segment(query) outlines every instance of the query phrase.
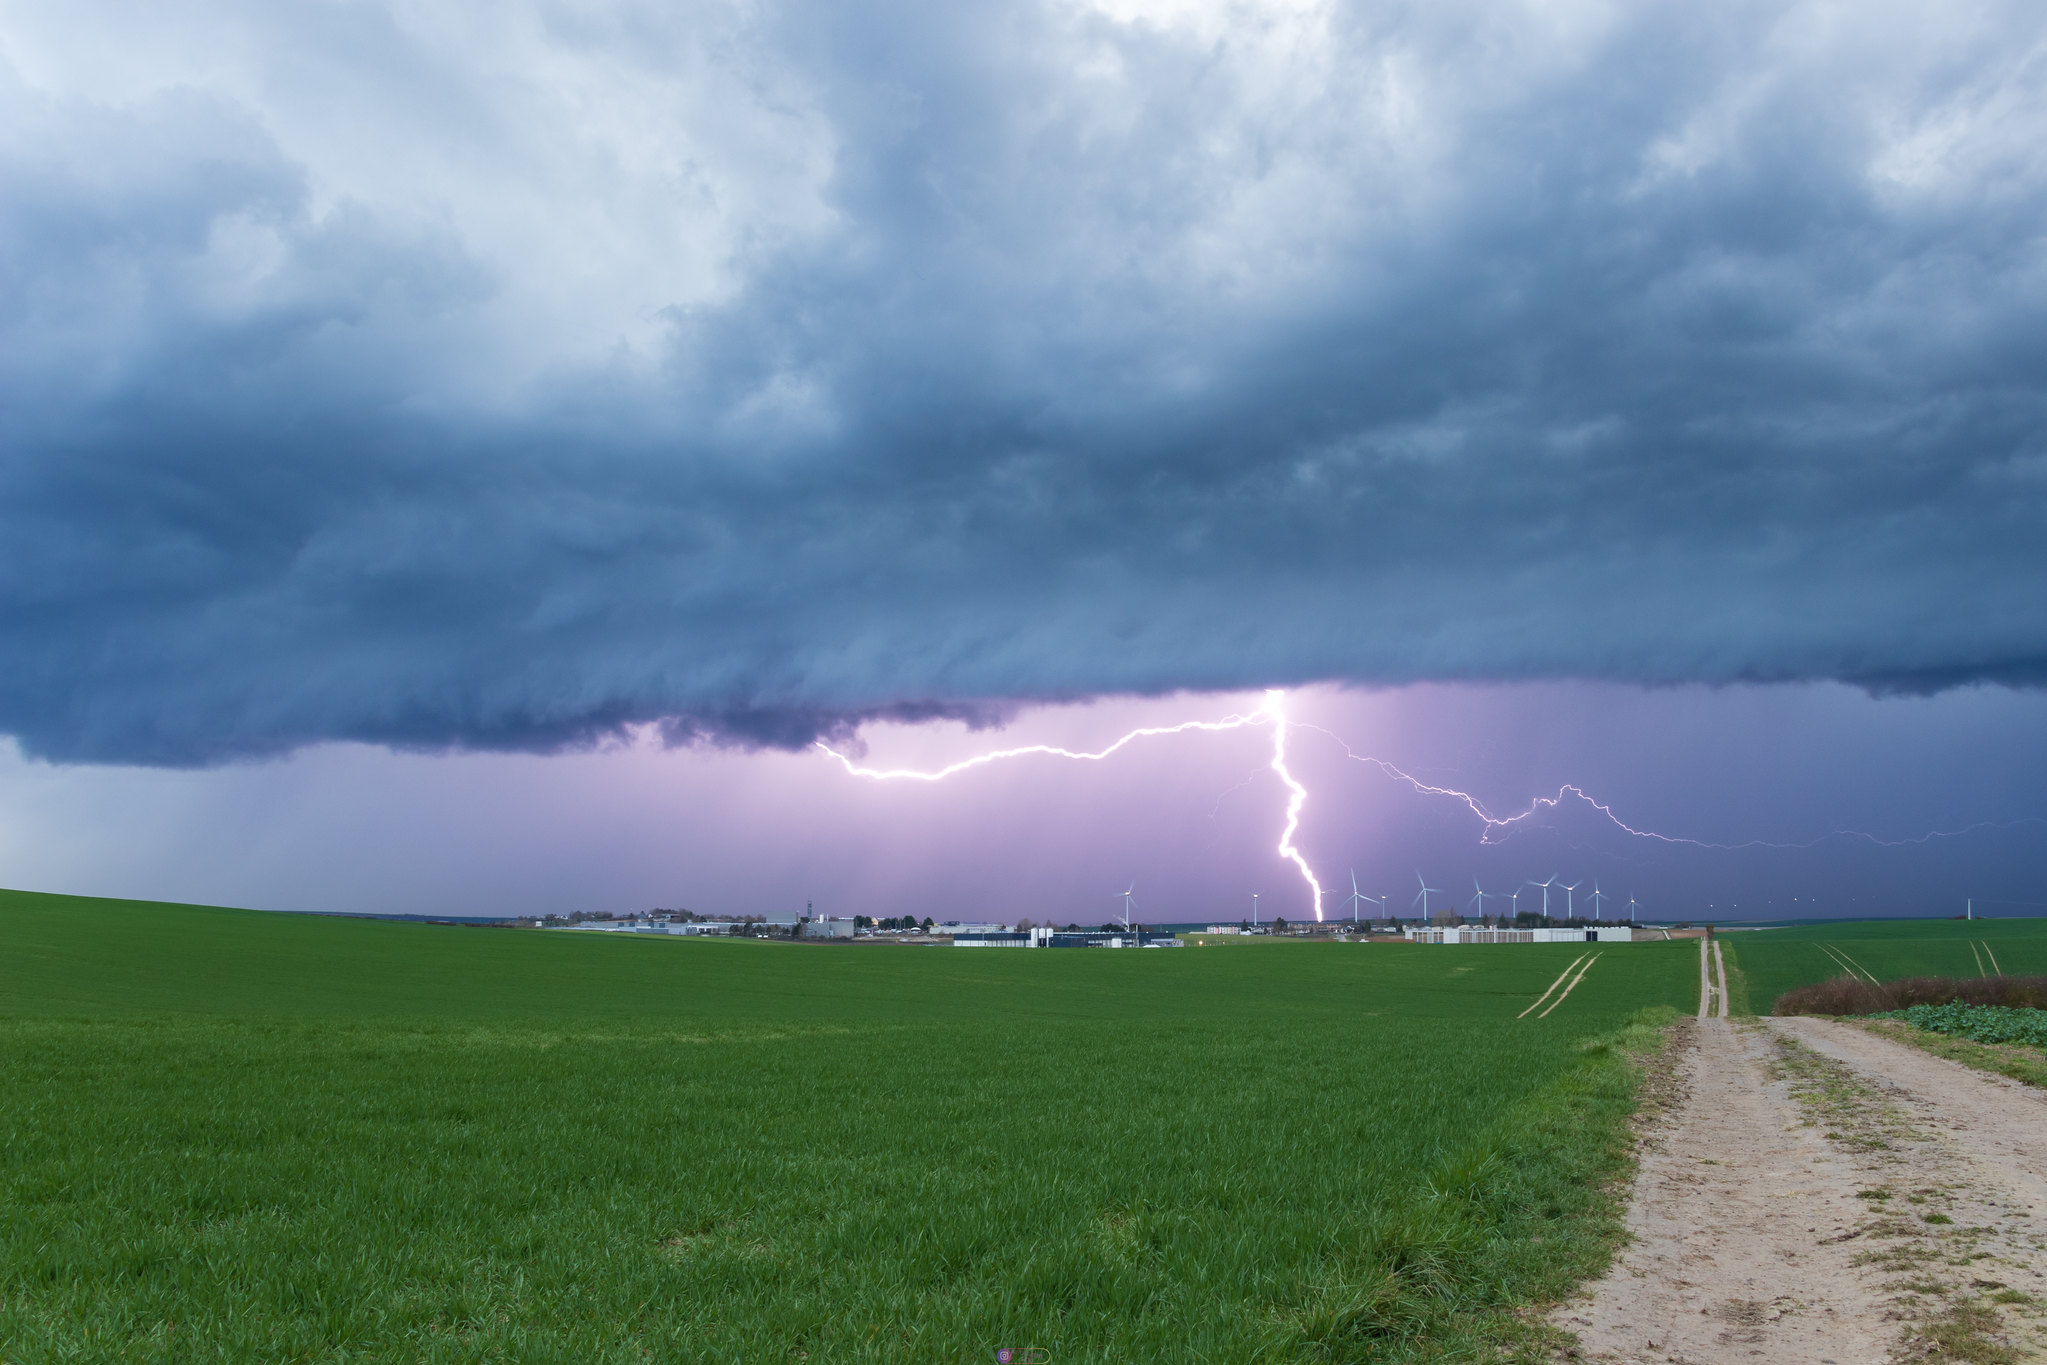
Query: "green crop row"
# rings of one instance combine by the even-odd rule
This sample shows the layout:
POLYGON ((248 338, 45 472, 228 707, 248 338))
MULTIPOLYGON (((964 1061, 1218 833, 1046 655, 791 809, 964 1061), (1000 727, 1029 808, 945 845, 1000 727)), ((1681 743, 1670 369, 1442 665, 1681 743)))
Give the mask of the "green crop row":
POLYGON ((1868 1017, 1900 1019, 1924 1030, 1962 1037, 1989 1044, 2020 1044, 2047 1049, 2047 1010, 1999 1006, 1978 1006, 1957 1002, 1944 1005, 1920 1005, 1868 1017))

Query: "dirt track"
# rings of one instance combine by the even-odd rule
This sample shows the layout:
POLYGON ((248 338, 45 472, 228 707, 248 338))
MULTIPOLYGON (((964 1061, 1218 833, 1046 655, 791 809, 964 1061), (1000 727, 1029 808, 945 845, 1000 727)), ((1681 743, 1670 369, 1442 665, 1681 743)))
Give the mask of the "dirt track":
MULTIPOLYGON (((2047 1094, 1928 1055, 1850 1024, 1812 1019, 1740 1021, 1702 1017, 1682 1025, 1668 1107, 1647 1133, 1628 1220, 1632 1240, 1608 1274, 1551 1319, 1581 1339, 1581 1358, 1618 1362, 1860 1365, 1919 1359, 2047 1359, 2047 1094)), ((1716 989, 1706 999, 1724 1009, 1725 992, 1716 989)))

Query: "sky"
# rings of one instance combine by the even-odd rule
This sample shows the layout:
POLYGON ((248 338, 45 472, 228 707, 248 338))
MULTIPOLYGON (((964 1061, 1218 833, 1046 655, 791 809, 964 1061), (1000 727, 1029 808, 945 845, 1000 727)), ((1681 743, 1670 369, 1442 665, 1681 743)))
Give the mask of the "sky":
POLYGON ((1281 688, 1308 798, 1298 846, 1323 882, 1486 879, 1598 876, 1675 913, 1826 904, 1923 913, 1967 895, 2040 902, 2047 773, 2047 14, 2026 3, 1322 3, 1306 0, 923 3, 0 3, 0 884, 410 914, 568 907, 1087 903, 1138 878, 1163 907, 1283 897, 1270 781, 1252 777, 1276 725, 1156 738, 1097 766, 1024 759, 916 793, 837 771, 817 742, 934 757, 1252 712, 1281 688), (1574 797, 1490 843, 1471 810, 1349 758, 1310 723, 1500 814, 1575 783, 1633 828, 1748 849, 1704 849, 1623 832, 1574 797))

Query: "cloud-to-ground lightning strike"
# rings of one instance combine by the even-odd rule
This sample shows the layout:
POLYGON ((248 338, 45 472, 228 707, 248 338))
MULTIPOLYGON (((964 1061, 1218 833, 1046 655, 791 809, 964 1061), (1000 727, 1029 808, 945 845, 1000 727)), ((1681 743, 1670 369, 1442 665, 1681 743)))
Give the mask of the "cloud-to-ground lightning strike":
POLYGON ((1301 851, 1292 843, 1309 792, 1292 774, 1286 764, 1287 721, 1282 690, 1267 691, 1262 707, 1248 716, 1234 714, 1217 721, 1191 721, 1169 726, 1144 727, 1129 732, 1099 751, 1083 752, 1050 745, 1031 745, 983 753, 935 770, 866 768, 819 740, 815 746, 839 761, 849 774, 879 780, 911 780, 932 782, 1003 759, 1040 755, 1087 761, 1102 761, 1139 738, 1195 731, 1224 731, 1268 723, 1274 727, 1274 746, 1270 767, 1289 791, 1285 822, 1277 847, 1278 856, 1295 864, 1310 891, 1316 920, 1323 920, 1323 891, 1301 851))
MULTIPOLYGON (((1310 893, 1317 922, 1323 921, 1323 889, 1300 849, 1293 843, 1309 793, 1287 766, 1288 721, 1283 690, 1269 690, 1260 708, 1248 715, 1232 714, 1219 720, 1198 720, 1134 729, 1098 751, 1087 752, 1040 744, 990 751, 933 770, 868 768, 819 740, 815 746, 838 761, 850 775, 872 779, 935 782, 1000 760, 1042 755, 1089 762, 1105 760, 1138 739, 1196 731, 1219 732, 1266 724, 1273 726, 1273 751, 1268 765, 1288 791, 1284 825, 1275 851, 1298 869, 1310 893)), ((1904 840, 1884 840, 1860 831, 1840 830, 1802 844, 1758 840, 1726 845, 1639 829, 1621 820, 1612 809, 1572 783, 1561 786, 1555 797, 1535 797, 1524 812, 1497 817, 1470 793, 1425 782, 1385 760, 1355 752, 1341 737, 1321 726, 1304 725, 1333 739, 1351 760, 1370 765, 1422 795, 1438 796, 1462 803, 1482 822, 1481 845, 1496 845, 1544 811, 1559 809, 1569 797, 1584 802, 1626 835, 1667 844, 1726 851, 1760 848, 1791 850, 1810 848, 1830 838, 1856 838, 1889 848, 1958 836, 1983 828, 2006 828, 2043 821, 2030 818, 2007 823, 1979 822, 1957 831, 1937 831, 1904 840)))
POLYGON ((1267 691, 1262 714, 1270 714, 1274 724, 1274 749, 1270 766, 1289 790, 1285 825, 1277 846, 1279 855, 1295 864, 1312 891, 1315 918, 1318 923, 1323 920, 1323 890, 1302 854, 1292 843, 1309 792, 1291 773, 1286 764, 1286 743, 1288 722, 1284 709, 1284 692, 1267 691))

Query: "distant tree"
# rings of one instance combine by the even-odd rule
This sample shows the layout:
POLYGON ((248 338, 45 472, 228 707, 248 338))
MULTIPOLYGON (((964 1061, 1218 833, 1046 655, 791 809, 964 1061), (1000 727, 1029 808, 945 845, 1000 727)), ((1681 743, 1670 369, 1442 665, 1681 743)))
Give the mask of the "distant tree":
POLYGON ((1032 920, 1027 917, 1018 920, 1015 927, 1017 932, 1029 932, 1034 926, 1032 920))
POLYGON ((1276 917, 1272 923, 1272 929, 1275 934, 1284 934, 1288 932, 1288 925, 1286 920, 1282 917, 1276 917))
POLYGON ((922 930, 927 933, 931 931, 934 926, 934 922, 931 917, 927 916, 922 920, 922 930))
POLYGON ((1432 917, 1432 923, 1437 926, 1448 927, 1460 925, 1464 922, 1461 914, 1454 910, 1443 910, 1435 913, 1432 917))

